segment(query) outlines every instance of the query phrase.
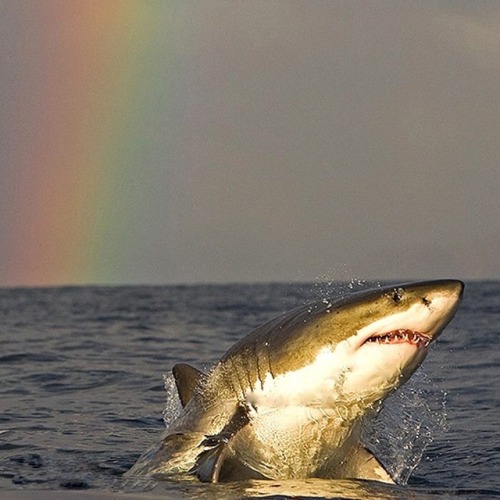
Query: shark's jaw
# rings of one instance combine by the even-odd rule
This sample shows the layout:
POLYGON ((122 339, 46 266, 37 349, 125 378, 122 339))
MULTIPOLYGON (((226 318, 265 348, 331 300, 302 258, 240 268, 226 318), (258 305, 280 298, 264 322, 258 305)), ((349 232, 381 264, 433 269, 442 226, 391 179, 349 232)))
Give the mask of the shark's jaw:
POLYGON ((419 332, 406 329, 400 329, 382 334, 374 335, 365 340, 365 344, 371 342, 381 344, 402 344, 407 343, 418 346, 427 347, 431 341, 431 338, 419 332))

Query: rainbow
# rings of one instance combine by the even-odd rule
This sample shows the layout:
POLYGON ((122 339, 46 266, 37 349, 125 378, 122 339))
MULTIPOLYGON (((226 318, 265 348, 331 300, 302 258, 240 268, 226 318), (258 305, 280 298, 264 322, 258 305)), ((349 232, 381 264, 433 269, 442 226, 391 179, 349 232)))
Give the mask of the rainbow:
POLYGON ((160 101, 162 109, 173 108, 178 99, 179 77, 175 74, 176 55, 168 48, 174 13, 168 2, 123 0, 45 0, 41 2, 11 2, 8 15, 16 26, 9 52, 16 61, 8 91, 10 103, 5 119, 11 124, 7 156, 8 162, 3 180, 5 192, 1 199, 2 225, 1 286, 74 284, 119 282, 123 260, 132 259, 137 250, 124 236, 134 227, 139 228, 149 208, 160 212, 163 207, 148 207, 148 194, 151 189, 159 189, 157 179, 147 173, 152 157, 149 151, 163 143, 166 128, 174 125, 174 116, 162 118, 161 127, 153 121, 159 117, 153 112, 160 101))

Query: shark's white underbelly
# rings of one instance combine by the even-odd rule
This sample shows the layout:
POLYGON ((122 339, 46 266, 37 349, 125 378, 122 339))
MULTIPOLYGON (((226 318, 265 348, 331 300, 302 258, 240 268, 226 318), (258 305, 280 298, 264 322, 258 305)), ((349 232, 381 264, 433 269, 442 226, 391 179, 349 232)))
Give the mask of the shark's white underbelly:
POLYGON ((272 479, 287 479, 313 477, 333 460, 341 462, 344 445, 357 440, 353 427, 342 422, 334 411, 316 407, 296 406, 289 406, 280 408, 259 408, 252 416, 250 423, 235 436, 230 445, 233 456, 250 468, 272 479))

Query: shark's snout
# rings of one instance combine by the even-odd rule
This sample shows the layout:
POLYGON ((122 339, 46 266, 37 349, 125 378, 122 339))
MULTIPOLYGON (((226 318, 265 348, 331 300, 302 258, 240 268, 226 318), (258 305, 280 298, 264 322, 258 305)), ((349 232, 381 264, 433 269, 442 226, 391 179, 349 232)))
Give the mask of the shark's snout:
POLYGON ((415 314, 421 317, 421 322, 426 325, 418 331, 430 338, 431 343, 437 338, 452 319, 460 303, 464 290, 464 286, 463 282, 456 280, 441 280, 439 281, 433 281, 417 285, 413 288, 410 286, 407 291, 415 308, 415 314))

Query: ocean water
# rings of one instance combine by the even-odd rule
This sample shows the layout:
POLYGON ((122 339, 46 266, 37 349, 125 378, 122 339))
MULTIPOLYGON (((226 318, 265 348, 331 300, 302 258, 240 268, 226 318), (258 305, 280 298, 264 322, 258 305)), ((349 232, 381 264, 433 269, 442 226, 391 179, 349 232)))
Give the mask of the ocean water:
POLYGON ((379 417, 369 424, 365 437, 401 484, 394 486, 365 481, 257 481, 212 485, 197 482, 149 481, 130 483, 121 476, 160 435, 166 422, 179 410, 169 370, 175 363, 184 362, 206 369, 232 345, 255 327, 285 311, 326 296, 335 297, 374 285, 361 282, 348 283, 44 288, 0 288, 0 498, 100 498, 109 496, 187 498, 488 498, 500 496, 500 281, 466 283, 464 299, 456 317, 430 351, 425 363, 408 384, 387 401, 379 417))

